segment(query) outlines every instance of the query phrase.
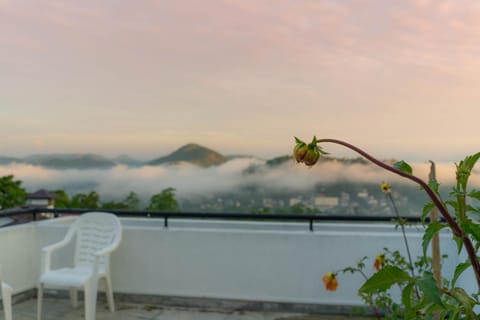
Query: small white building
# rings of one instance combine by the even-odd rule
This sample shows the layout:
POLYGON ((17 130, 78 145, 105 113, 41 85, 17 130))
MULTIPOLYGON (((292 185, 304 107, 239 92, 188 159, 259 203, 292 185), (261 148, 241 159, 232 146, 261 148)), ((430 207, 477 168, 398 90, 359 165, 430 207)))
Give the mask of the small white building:
POLYGON ((329 208, 335 207, 339 205, 339 199, 338 197, 326 196, 317 196, 316 198, 315 196, 314 202, 316 207, 329 208))
POLYGON ((293 197, 295 198, 290 198, 289 201, 289 205, 292 206, 299 204, 303 201, 302 200, 300 197, 293 197))

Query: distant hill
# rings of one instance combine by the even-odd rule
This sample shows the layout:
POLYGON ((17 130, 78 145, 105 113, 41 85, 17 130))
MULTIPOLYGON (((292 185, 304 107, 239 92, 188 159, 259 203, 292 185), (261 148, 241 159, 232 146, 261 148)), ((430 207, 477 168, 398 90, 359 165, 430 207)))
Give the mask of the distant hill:
POLYGON ((203 167, 208 167, 222 164, 228 160, 226 157, 217 152, 210 149, 194 143, 191 143, 183 146, 169 155, 152 160, 148 164, 152 165, 169 164, 173 164, 181 162, 186 162, 194 164, 203 167))
POLYGON ((133 167, 137 167, 141 166, 145 164, 144 161, 141 161, 133 158, 127 155, 123 154, 112 159, 116 164, 120 164, 133 167))
MULTIPOLYGON (((295 161, 292 155, 285 155, 273 158, 265 161, 252 155, 248 155, 234 154, 225 156, 213 150, 195 143, 191 143, 181 147, 167 156, 160 157, 147 162, 138 160, 127 155, 121 155, 114 158, 109 158, 96 154, 91 153, 79 154, 60 153, 56 154, 39 154, 33 155, 23 158, 19 158, 7 156, 0 156, 0 165, 6 165, 14 163, 30 164, 55 169, 108 169, 118 165, 125 165, 131 167, 140 167, 144 165, 179 164, 184 163, 188 163, 203 167, 207 167, 219 165, 231 160, 238 159, 249 159, 256 160, 253 164, 244 170, 244 174, 253 174, 259 171, 271 169, 279 166, 291 164, 294 165, 295 161)), ((347 165, 369 164, 364 158, 337 158, 324 156, 319 159, 319 164, 332 162, 347 165)), ((389 164, 393 164, 397 160, 391 159, 387 159, 383 161, 389 164)))
POLYGON ((0 164, 20 163, 21 163, 25 162, 24 161, 20 159, 12 157, 6 156, 0 156, 0 164))
POLYGON ((276 167, 285 163, 289 161, 291 161, 291 162, 295 161, 292 155, 283 155, 285 156, 280 156, 266 161, 265 165, 268 167, 276 167))
MULTIPOLYGON (((322 157, 321 156, 318 163, 333 162, 338 162, 346 165, 359 164, 364 164, 364 165, 368 164, 368 161, 364 159, 359 157, 357 158, 336 158, 325 156, 322 157)), ((295 160, 292 155, 283 155, 285 156, 280 156, 266 161, 266 163, 265 163, 267 167, 275 167, 283 164, 287 162, 291 162, 295 163, 295 160)))
POLYGON ((55 169, 104 169, 111 168, 117 164, 113 161, 108 159, 102 156, 94 154, 43 154, 39 155, 33 155, 25 158, 24 161, 31 164, 45 167, 55 169))
POLYGON ((226 155, 224 156, 228 159, 226 160, 244 159, 257 159, 259 158, 253 155, 247 154, 232 154, 230 155, 226 155))
MULTIPOLYGON (((284 155, 267 160, 264 164, 253 164, 244 170, 243 173, 248 175, 255 174, 262 171, 289 164, 295 166, 296 162, 292 155, 284 155)), ((370 164, 364 159, 359 157, 357 158, 337 158, 324 156, 319 158, 318 164, 327 163, 340 163, 344 165, 352 165, 357 164, 366 165, 370 164)))

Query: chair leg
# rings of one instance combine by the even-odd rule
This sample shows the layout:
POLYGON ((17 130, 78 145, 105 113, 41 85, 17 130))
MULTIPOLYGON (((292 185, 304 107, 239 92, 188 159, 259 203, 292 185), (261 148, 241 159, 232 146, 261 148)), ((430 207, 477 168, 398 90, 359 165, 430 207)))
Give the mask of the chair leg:
POLYGON ((41 282, 38 286, 37 299, 37 320, 41 320, 42 316, 42 309, 43 289, 43 285, 41 282))
POLYGON ((115 311, 115 306, 113 294, 112 284, 111 279, 109 274, 107 274, 105 278, 106 286, 106 292, 107 300, 109 308, 110 311, 113 312, 115 311))
POLYGON ((98 280, 96 279, 92 279, 85 284, 84 291, 85 316, 85 320, 95 320, 96 314, 96 306, 97 294, 98 280))
POLYGON ((12 320, 12 301, 11 303, 12 288, 8 286, 7 285, 4 289, 2 286, 2 299, 4 311, 5 320, 12 320))
POLYGON ((72 287, 71 289, 70 287, 70 295, 71 303, 73 307, 73 308, 77 308, 78 304, 78 293, 77 288, 72 287))

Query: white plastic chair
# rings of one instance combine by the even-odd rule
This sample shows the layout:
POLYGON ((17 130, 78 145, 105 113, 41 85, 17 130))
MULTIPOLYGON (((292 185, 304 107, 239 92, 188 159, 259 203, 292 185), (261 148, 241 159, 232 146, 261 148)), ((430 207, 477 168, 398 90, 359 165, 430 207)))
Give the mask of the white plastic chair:
POLYGON ((101 212, 90 212, 82 215, 72 224, 63 240, 42 249, 42 270, 38 286, 38 300, 37 319, 41 320, 43 292, 44 287, 63 288, 69 288, 73 307, 77 307, 77 289, 83 288, 84 293, 85 320, 95 320, 98 283, 100 279, 104 279, 106 283, 106 294, 109 308, 111 312, 115 311, 110 272, 110 253, 117 248, 121 240, 121 225, 119 219, 113 214, 101 212), (51 269, 51 258, 54 251, 69 244, 74 239, 76 239, 73 267, 69 268, 51 269))
POLYGON ((12 320, 12 305, 11 303, 12 289, 8 284, 4 282, 2 277, 1 266, 0 267, 0 277, 1 289, 2 301, 4 312, 4 316, 5 320, 12 320))

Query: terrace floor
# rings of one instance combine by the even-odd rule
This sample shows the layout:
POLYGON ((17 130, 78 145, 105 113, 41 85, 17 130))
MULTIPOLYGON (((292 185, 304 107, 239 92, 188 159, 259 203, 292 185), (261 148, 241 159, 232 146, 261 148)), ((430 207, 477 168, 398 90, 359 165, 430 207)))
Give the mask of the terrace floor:
MULTIPOLYGON (((258 312, 231 310, 221 310, 194 308, 167 307, 156 305, 117 303, 117 310, 113 313, 109 312, 105 304, 98 302, 96 320, 327 320, 325 319, 334 320, 366 320, 366 317, 338 315, 313 315, 294 313, 268 312, 258 312)), ((83 306, 80 301, 78 309, 72 309, 69 299, 63 299, 45 298, 43 320, 80 320, 84 319, 83 306)), ((14 304, 13 309, 13 319, 18 320, 29 320, 36 319, 36 299, 28 299, 28 300, 14 304)), ((3 320, 3 313, 0 317, 3 320)))

